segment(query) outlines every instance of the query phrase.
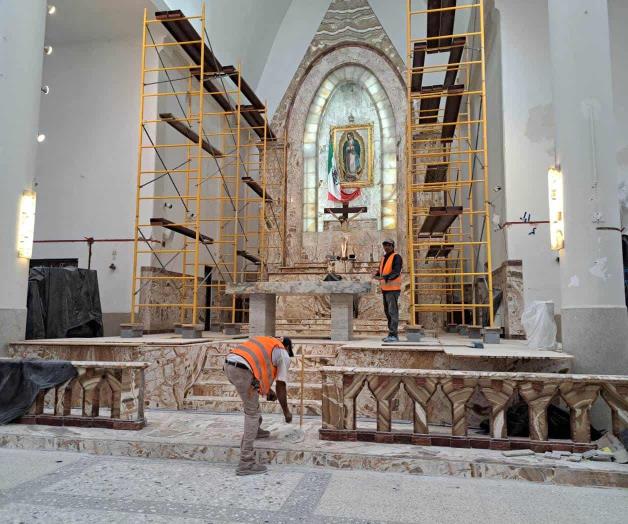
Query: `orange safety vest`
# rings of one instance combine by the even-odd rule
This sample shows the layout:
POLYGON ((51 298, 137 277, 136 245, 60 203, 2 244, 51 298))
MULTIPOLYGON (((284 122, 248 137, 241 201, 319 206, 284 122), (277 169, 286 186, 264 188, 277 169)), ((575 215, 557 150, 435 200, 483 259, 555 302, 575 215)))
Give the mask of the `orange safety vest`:
POLYGON ((250 338, 250 339, 240 344, 234 349, 232 349, 230 353, 240 356, 246 360, 250 367, 255 378, 259 383, 259 392, 264 395, 268 394, 269 390, 277 375, 277 367, 272 364, 272 352, 275 347, 284 348, 283 344, 277 339, 273 337, 259 336, 250 338))
MULTIPOLYGON (((382 291, 401 291, 401 275, 393 279, 386 281, 382 279, 380 282, 380 287, 382 291)), ((392 273, 393 261, 396 254, 394 251, 388 258, 384 264, 384 257, 380 260, 379 273, 380 277, 382 277, 391 273, 392 273)))

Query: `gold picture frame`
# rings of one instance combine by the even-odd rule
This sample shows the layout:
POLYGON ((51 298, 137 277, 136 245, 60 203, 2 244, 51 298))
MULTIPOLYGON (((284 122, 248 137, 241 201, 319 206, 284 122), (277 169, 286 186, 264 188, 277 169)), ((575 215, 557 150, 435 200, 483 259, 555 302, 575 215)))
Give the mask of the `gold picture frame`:
POLYGON ((330 130, 330 144, 333 144, 336 163, 339 179, 340 187, 347 188, 369 187, 373 186, 373 176, 374 154, 373 141, 374 123, 360 124, 340 126, 332 126, 330 130))

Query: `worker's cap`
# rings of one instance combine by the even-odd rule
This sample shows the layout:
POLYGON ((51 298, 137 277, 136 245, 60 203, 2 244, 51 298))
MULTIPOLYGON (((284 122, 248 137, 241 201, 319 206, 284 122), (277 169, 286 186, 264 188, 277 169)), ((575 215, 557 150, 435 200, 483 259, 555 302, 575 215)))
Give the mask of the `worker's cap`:
POLYGON ((282 340, 283 345, 290 357, 294 356, 292 348, 292 343, 291 339, 287 337, 283 337, 282 340))
POLYGON ((387 238, 383 240, 382 245, 386 245, 386 244, 394 246, 395 244, 394 240, 390 238, 387 238))

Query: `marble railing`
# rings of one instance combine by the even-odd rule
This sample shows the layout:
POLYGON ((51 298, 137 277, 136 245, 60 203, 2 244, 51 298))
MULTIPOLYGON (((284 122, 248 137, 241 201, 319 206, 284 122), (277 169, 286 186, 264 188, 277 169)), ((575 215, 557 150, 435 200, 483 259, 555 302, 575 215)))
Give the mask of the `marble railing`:
POLYGON ((40 391, 28 413, 17 420, 18 423, 66 426, 96 427, 131 430, 141 429, 146 423, 144 415, 145 369, 149 363, 141 362, 97 362, 71 361, 78 373, 75 377, 55 387, 40 391))
POLYGON ((601 396, 610 409, 612 421, 612 433, 618 436, 622 429, 628 427, 628 376, 455 371, 337 367, 322 367, 322 427, 320 437, 326 440, 353 440, 499 449, 513 449, 530 448, 536 451, 554 450, 582 451, 592 448, 590 430, 590 413, 592 405, 601 396), (570 410, 571 440, 548 440, 547 408, 558 397, 562 398, 570 410), (467 402, 478 389, 490 404, 490 436, 467 430, 467 402), (427 422, 428 404, 439 387, 451 404, 451 433, 431 432, 427 422), (529 438, 511 437, 507 435, 506 411, 515 392, 527 403, 529 412, 529 438), (395 430, 392 423, 391 401, 402 386, 414 404, 412 431, 395 430), (356 427, 356 399, 365 386, 371 392, 377 404, 376 429, 364 429, 356 427))

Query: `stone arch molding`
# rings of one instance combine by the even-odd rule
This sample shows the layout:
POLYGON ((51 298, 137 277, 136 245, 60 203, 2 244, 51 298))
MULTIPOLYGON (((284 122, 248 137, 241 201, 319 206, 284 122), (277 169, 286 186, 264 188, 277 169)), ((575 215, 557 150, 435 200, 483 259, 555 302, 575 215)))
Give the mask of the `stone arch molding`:
POLYGON ((378 175, 378 183, 382 188, 380 224, 383 229, 396 229, 397 212, 395 195, 397 173, 396 138, 395 121, 391 103, 379 80, 370 70, 359 64, 345 64, 329 73, 320 86, 313 99, 306 117, 303 144, 303 171, 304 179, 303 208, 303 232, 316 232, 320 227, 318 214, 320 206, 317 200, 318 186, 322 175, 318 159, 321 120, 337 89, 346 84, 356 84, 362 87, 369 95, 378 116, 378 128, 381 144, 381 155, 375 170, 378 175))
MULTIPOLYGON (((287 118, 286 130, 289 142, 288 167, 289 179, 287 196, 289 217, 286 244, 289 264, 302 259, 314 259, 317 255, 308 238, 309 235, 318 235, 316 250, 324 249, 325 244, 334 243, 333 230, 315 234, 304 230, 304 206, 306 190, 305 161, 312 158, 310 150, 305 147, 307 139, 314 137, 313 154, 316 155, 316 135, 325 102, 329 100, 334 88, 346 81, 357 80, 369 91, 380 115, 382 130, 386 128, 386 151, 388 163, 384 162, 382 168, 382 179, 385 183, 382 189, 382 212, 397 218, 394 223, 383 221, 390 228, 371 233, 378 237, 370 239, 375 245, 385 236, 397 237, 398 249, 403 249, 405 242, 405 179, 402 175, 405 167, 405 159, 403 154, 405 129, 406 98, 405 87, 394 65, 377 51, 362 44, 358 45, 347 45, 337 48, 318 59, 310 68, 297 90, 287 118), (318 119, 313 115, 316 104, 321 104, 318 119)), ((311 171, 311 166, 315 161, 307 165, 308 175, 311 171)))

